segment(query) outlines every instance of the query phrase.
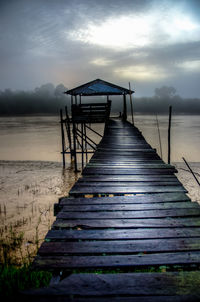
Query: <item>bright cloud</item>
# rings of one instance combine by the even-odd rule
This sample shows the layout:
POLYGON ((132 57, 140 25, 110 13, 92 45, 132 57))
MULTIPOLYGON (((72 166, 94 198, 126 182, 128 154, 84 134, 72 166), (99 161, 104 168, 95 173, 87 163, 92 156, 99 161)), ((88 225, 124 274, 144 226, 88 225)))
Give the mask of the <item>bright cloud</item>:
POLYGON ((138 16, 122 16, 118 18, 109 18, 103 23, 99 25, 95 25, 94 23, 89 23, 87 28, 76 31, 71 31, 70 35, 72 39, 79 40, 83 42, 97 45, 105 47, 118 48, 129 48, 134 47, 145 46, 150 43, 151 32, 151 28, 153 21, 152 17, 147 17, 143 18, 138 16))
POLYGON ((192 61, 187 61, 177 64, 177 66, 184 70, 188 72, 196 72, 194 71, 199 72, 200 70, 200 60, 194 60, 192 61))
POLYGON ((89 22, 86 27, 79 30, 73 31, 73 30, 69 33, 69 37, 73 40, 77 40, 87 44, 91 44, 114 49, 116 50, 132 48, 140 48, 157 44, 163 45, 166 43, 168 44, 180 42, 195 41, 199 39, 200 31, 200 24, 192 20, 189 16, 185 16, 181 11, 172 10, 162 15, 157 9, 149 13, 137 15, 133 14, 128 16, 110 17, 102 23, 97 25, 93 22, 89 22))
POLYGON ((154 66, 155 65, 147 66, 143 65, 140 65, 136 66, 131 66, 124 68, 116 68, 114 71, 115 74, 118 74, 118 76, 128 79, 140 81, 153 81, 163 79, 168 77, 169 75, 169 73, 160 67, 154 66))
POLYGON ((105 66, 110 65, 112 61, 105 58, 104 58, 98 57, 100 58, 97 58, 91 61, 90 63, 98 66, 105 66))
POLYGON ((166 19, 163 20, 162 25, 163 33, 164 31, 167 35, 167 39, 169 43, 175 43, 180 42, 185 43, 183 42, 197 41, 199 40, 200 30, 200 24, 192 20, 189 16, 185 16, 181 13, 172 12, 166 19))

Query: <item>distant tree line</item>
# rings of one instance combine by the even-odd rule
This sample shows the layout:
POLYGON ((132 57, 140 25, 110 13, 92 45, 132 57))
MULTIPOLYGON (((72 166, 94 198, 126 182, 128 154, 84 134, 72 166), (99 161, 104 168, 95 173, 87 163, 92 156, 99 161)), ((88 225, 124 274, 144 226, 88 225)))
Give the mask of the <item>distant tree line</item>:
POLYGON ((146 113, 158 113, 163 114, 167 113, 170 105, 172 105, 173 109, 173 112, 179 114, 200 114, 200 99, 198 98, 182 98, 178 95, 176 93, 176 89, 173 87, 163 86, 163 87, 155 89, 155 94, 153 97, 149 97, 135 98, 134 103, 136 113, 137 112, 146 113))
MULTIPOLYGON (((68 89, 62 84, 57 85, 56 88, 52 83, 47 83, 31 91, 13 91, 9 89, 5 89, 4 91, 0 91, 0 115, 12 115, 35 114, 58 114, 60 108, 64 108, 66 105, 70 105, 70 98, 66 96, 63 92, 68 89)), ((167 113, 170 105, 173 105, 173 112, 179 114, 200 114, 200 99, 198 98, 189 99, 182 98, 176 94, 176 89, 173 87, 163 86, 163 87, 155 89, 155 93, 153 97, 143 97, 137 98, 133 96, 134 113, 135 112, 146 114, 153 114, 158 113, 163 114, 167 113)), ((122 110, 122 101, 120 97, 119 100, 113 101, 112 106, 113 111, 118 112, 122 110)), ((129 97, 127 97, 127 103, 129 103, 129 97)), ((90 100, 94 98, 90 98, 90 100)))
POLYGON ((64 107, 66 104, 66 97, 63 92, 68 89, 62 84, 57 85, 56 88, 52 83, 47 83, 37 88, 33 91, 13 91, 9 89, 5 89, 4 91, 0 91, 0 115, 12 115, 35 114, 53 114, 58 113, 60 108, 64 107))

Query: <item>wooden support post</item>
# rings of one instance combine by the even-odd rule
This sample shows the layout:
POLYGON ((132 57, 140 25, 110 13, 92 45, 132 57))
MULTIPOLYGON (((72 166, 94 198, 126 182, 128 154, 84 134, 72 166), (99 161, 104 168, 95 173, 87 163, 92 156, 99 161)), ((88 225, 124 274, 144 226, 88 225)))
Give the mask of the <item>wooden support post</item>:
POLYGON ((105 131, 108 123, 109 121, 110 113, 111 109, 111 105, 112 101, 108 99, 107 103, 107 107, 106 116, 104 130, 104 134, 105 136, 105 131))
POLYGON ((65 106, 66 120, 67 133, 68 137, 69 146, 70 150, 71 158, 72 161, 72 155, 73 157, 72 153, 73 153, 72 149, 71 134, 70 120, 69 118, 67 106, 65 106))
POLYGON ((131 85, 129 81, 129 85, 130 97, 130 103, 131 109, 132 123, 134 126, 134 122, 133 109, 133 103, 131 91, 131 85))
POLYGON ((76 145, 76 125, 73 119, 73 118, 72 116, 73 128, 73 152, 74 162, 74 166, 75 170, 73 171, 78 172, 77 165, 77 160, 76 145))
POLYGON ((172 106, 170 106, 169 109, 169 117, 168 132, 168 164, 170 164, 171 160, 171 120, 172 110, 172 106))
POLYGON ((84 136, 83 129, 83 123, 81 123, 81 142, 82 156, 82 171, 84 167, 84 141, 83 134, 84 136))
POLYGON ((123 97, 123 113, 122 117, 123 121, 126 121, 127 119, 127 109, 126 98, 126 94, 124 94, 123 97))
MULTIPOLYGON (((87 142, 85 139, 85 148, 86 160, 86 164, 88 161, 88 157, 87 146, 87 142)), ((86 131, 86 123, 84 123, 84 137, 86 137, 87 136, 86 131)))
POLYGON ((62 109, 60 109, 60 118, 61 130, 62 146, 62 153, 61 151, 62 155, 63 163, 63 168, 65 168, 65 137, 64 133, 63 120, 63 116, 62 109))

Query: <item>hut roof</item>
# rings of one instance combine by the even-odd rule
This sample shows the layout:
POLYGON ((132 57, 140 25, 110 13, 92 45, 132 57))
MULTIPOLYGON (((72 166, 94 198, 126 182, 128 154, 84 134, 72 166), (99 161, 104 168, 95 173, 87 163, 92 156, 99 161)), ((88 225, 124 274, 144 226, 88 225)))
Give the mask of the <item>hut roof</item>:
POLYGON ((127 89, 111 83, 105 81, 100 79, 97 79, 92 81, 72 89, 65 92, 66 94, 75 95, 90 96, 94 96, 101 95, 99 96, 108 95, 120 95, 134 93, 134 91, 127 89))

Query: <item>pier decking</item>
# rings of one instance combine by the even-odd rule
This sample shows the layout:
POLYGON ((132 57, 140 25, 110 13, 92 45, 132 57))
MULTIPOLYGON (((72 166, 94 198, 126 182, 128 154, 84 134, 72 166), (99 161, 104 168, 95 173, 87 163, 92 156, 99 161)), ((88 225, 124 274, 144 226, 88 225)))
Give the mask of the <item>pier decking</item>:
POLYGON ((192 203, 187 194, 186 190, 175 176, 176 170, 173 166, 165 164, 145 140, 140 131, 129 123, 116 119, 110 119, 106 127, 104 135, 95 153, 82 172, 82 176, 75 184, 69 192, 69 197, 61 198, 59 202, 55 207, 57 217, 40 248, 37 256, 33 264, 35 268, 51 270, 55 273, 62 273, 61 281, 56 285, 52 285, 48 288, 33 291, 31 296, 43 299, 48 296, 48 301, 55 301, 56 297, 61 301, 198 301, 200 297, 200 275, 198 271, 200 260, 200 206, 196 203, 192 203), (102 274, 94 274, 98 268, 102 274), (132 194, 127 197, 123 194, 132 194))

